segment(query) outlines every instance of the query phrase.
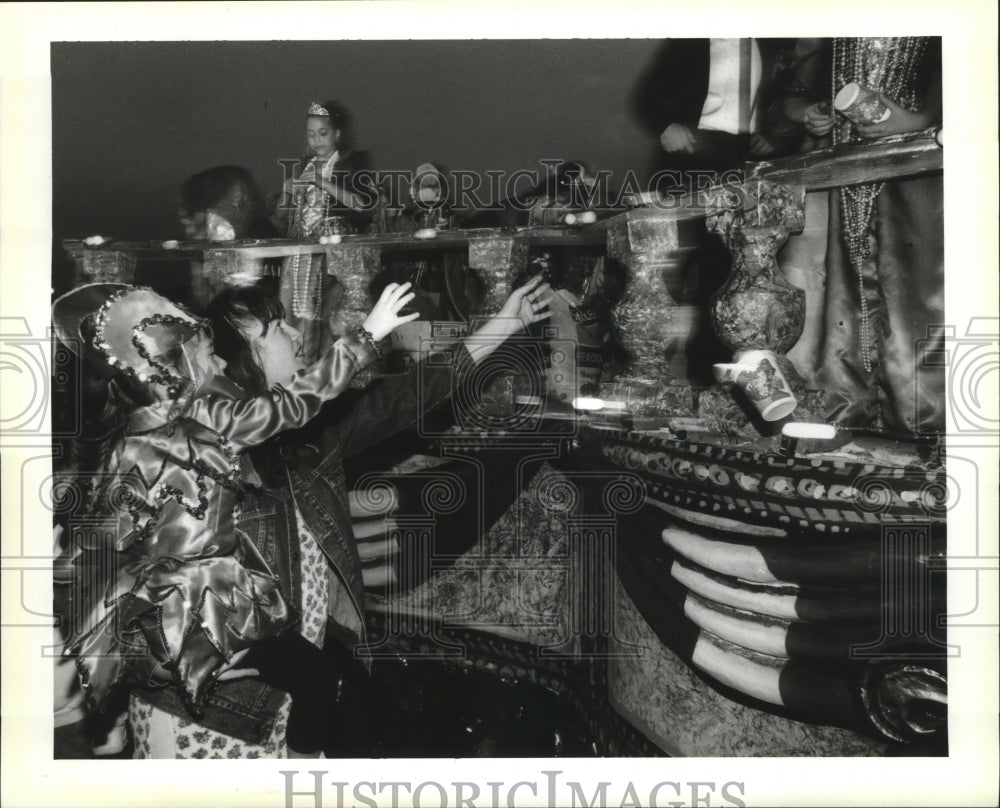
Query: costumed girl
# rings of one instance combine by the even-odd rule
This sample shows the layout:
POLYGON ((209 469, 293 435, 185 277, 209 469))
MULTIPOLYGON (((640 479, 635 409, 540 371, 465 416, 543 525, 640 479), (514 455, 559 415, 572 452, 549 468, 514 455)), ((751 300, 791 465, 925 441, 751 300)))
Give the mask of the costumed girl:
MULTIPOLYGON (((306 133, 309 155, 301 160, 292 179, 285 182, 278 212, 286 217, 286 234, 290 239, 302 240, 356 233, 365 228, 367 217, 363 209, 365 200, 354 182, 355 174, 362 166, 359 154, 350 148, 347 112, 333 101, 310 104, 306 117, 306 133)), ((303 332, 307 345, 319 345, 321 350, 328 345, 333 335, 320 327, 321 322, 329 323, 342 292, 336 279, 326 272, 326 255, 306 253, 290 256, 287 260, 280 288, 281 303, 292 316, 292 325, 303 332)))
POLYGON ((353 376, 376 357, 378 341, 415 316, 398 314, 412 298, 408 285, 389 285, 361 327, 338 340, 317 362, 262 396, 239 399, 243 391, 221 376, 226 363, 214 354, 211 327, 149 289, 117 284, 91 284, 60 297, 53 306, 53 321, 62 342, 88 356, 109 378, 110 424, 102 446, 99 482, 93 488, 92 511, 106 515, 109 537, 73 548, 66 648, 75 657, 90 707, 99 709, 121 681, 160 682, 177 686, 188 709, 198 716, 212 686, 226 668, 238 662, 258 672, 261 679, 291 694, 293 702, 287 728, 289 748, 305 753, 317 750, 336 705, 328 684, 336 676, 327 657, 293 628, 299 618, 280 592, 278 580, 248 538, 235 527, 236 508, 251 468, 241 463, 240 452, 286 429, 302 426, 319 412, 322 404, 345 390, 353 376))
MULTIPOLYGON (((364 575, 354 534, 343 463, 359 457, 416 422, 453 391, 463 387, 468 373, 484 379, 477 369, 506 338, 548 317, 552 291, 538 276, 512 292, 499 312, 450 351, 451 363, 424 362, 405 373, 382 376, 364 388, 330 401, 306 427, 281 433, 247 452, 262 483, 244 498, 237 525, 252 539, 279 579, 288 600, 301 614, 300 633, 339 663, 338 677, 328 680, 327 688, 338 691, 341 711, 336 724, 328 727, 323 749, 329 756, 352 757, 375 751, 380 725, 368 701, 372 697, 370 676, 353 652, 366 644, 364 575)), ((227 670, 203 716, 195 724, 173 688, 133 688, 128 719, 137 758, 268 758, 288 756, 286 729, 289 697, 235 668, 227 670)), ((276 385, 286 385, 303 367, 301 335, 286 322, 284 310, 266 283, 224 289, 206 310, 213 321, 216 351, 227 360, 226 374, 249 396, 260 395, 276 385)), ((507 364, 502 360, 491 367, 499 371, 507 364)))

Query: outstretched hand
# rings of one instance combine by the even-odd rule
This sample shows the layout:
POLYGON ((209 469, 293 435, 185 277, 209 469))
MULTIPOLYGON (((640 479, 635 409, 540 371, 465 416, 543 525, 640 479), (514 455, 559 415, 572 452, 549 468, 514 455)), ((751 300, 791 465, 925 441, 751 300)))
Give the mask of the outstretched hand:
POLYGON ((382 340, 400 325, 413 321, 419 317, 419 311, 405 316, 400 316, 399 312, 414 298, 414 293, 410 292, 411 283, 407 282, 401 285, 393 283, 386 286, 377 302, 363 324, 363 328, 370 332, 376 341, 382 340))
POLYGON ((543 281, 542 275, 536 275, 526 283, 512 292, 498 312, 497 317, 519 325, 518 328, 525 328, 550 316, 551 312, 547 307, 553 296, 550 285, 543 281))
POLYGON ((541 275, 537 275, 525 284, 513 291, 504 303, 499 312, 465 340, 465 344, 474 362, 478 364, 491 354, 511 335, 532 324, 545 319, 551 315, 548 305, 554 295, 548 283, 544 283, 541 275))

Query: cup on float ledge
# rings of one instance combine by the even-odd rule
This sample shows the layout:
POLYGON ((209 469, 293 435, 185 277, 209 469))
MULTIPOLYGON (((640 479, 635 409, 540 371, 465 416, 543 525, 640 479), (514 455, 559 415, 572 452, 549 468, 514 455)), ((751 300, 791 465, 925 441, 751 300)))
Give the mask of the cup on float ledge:
POLYGON ((890 117, 891 111, 882 100, 878 92, 855 82, 849 82, 837 94, 834 100, 834 108, 856 124, 867 125, 881 123, 890 117))
POLYGON ((714 371, 717 381, 725 383, 733 383, 741 389, 765 421, 778 421, 790 414, 799 404, 772 351, 764 350, 754 350, 744 353, 736 363, 720 363, 714 365, 714 371))

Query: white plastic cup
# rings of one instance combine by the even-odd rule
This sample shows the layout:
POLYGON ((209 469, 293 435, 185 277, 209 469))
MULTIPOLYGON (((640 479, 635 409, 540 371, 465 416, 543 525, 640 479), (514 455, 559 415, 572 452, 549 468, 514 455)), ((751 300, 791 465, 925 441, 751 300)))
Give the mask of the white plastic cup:
POLYGON ((740 388, 765 421, 777 421, 787 416, 796 409, 798 402, 791 390, 790 386, 781 369, 773 352, 765 350, 753 350, 742 354, 737 363, 720 363, 714 365, 714 371, 717 381, 736 384, 740 388))
POLYGON ((882 100, 878 92, 854 82, 849 82, 837 94, 834 100, 834 108, 856 124, 867 125, 881 123, 887 120, 891 115, 891 111, 882 100))

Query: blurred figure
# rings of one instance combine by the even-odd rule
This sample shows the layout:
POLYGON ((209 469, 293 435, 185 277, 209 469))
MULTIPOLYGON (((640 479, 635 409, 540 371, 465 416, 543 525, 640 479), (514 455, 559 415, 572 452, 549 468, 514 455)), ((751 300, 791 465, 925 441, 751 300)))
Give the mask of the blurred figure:
POLYGON ((489 209, 471 213, 462 222, 460 226, 470 228, 489 227, 562 226, 566 213, 574 213, 605 206, 606 200, 597 192, 595 174, 585 162, 578 160, 565 160, 554 166, 546 164, 545 177, 530 189, 498 202, 489 209))
MULTIPOLYGON (((387 283, 412 282, 415 297, 408 310, 419 312, 419 320, 427 321, 440 320, 463 321, 469 317, 481 298, 481 291, 475 278, 470 276, 466 250, 400 251, 383 256, 383 270, 371 281, 370 293, 377 296, 387 283)), ((413 172, 406 202, 393 208, 380 206, 375 215, 375 226, 379 232, 433 235, 430 231, 448 230, 453 224, 453 215, 447 169, 438 164, 425 161, 413 172)), ((388 201, 387 195, 379 201, 388 201)))
MULTIPOLYGON (((224 242, 247 239, 264 239, 278 237, 278 232, 266 215, 266 207, 260 189, 249 170, 239 165, 223 165, 206 169, 187 178, 180 187, 178 211, 184 239, 190 241, 224 242)), ((187 286, 180 286, 170 280, 174 275, 168 262, 146 262, 137 281, 144 283, 155 282, 156 287, 197 309, 203 307, 211 295, 202 261, 192 261, 187 286)), ((278 268, 265 266, 262 273, 275 272, 278 268)))
MULTIPOLYGON (((782 62, 781 57, 792 44, 785 39, 666 39, 637 85, 632 96, 633 110, 651 137, 653 153, 647 189, 663 196, 707 188, 719 181, 722 172, 742 170, 747 161, 772 157, 789 148, 788 139, 761 130, 782 62)), ((732 260, 729 252, 717 237, 707 234, 667 288, 678 306, 675 316, 685 318, 687 336, 671 340, 666 351, 678 381, 699 386, 713 384, 712 365, 727 360, 731 352, 715 335, 708 316, 709 301, 729 275, 732 260)))
POLYGON ((660 176, 655 189, 663 191, 672 186, 693 184, 696 172, 718 172, 740 168, 748 160, 773 156, 778 149, 760 130, 763 117, 759 112, 767 107, 774 88, 781 50, 789 45, 785 39, 669 39, 663 43, 653 63, 641 78, 633 94, 633 107, 640 121, 655 140, 651 179, 660 176))
POLYGON ((251 173, 239 165, 224 165, 207 169, 186 179, 180 189, 180 218, 186 240, 226 241, 250 238, 274 238, 279 233, 266 216, 263 197, 251 173))

